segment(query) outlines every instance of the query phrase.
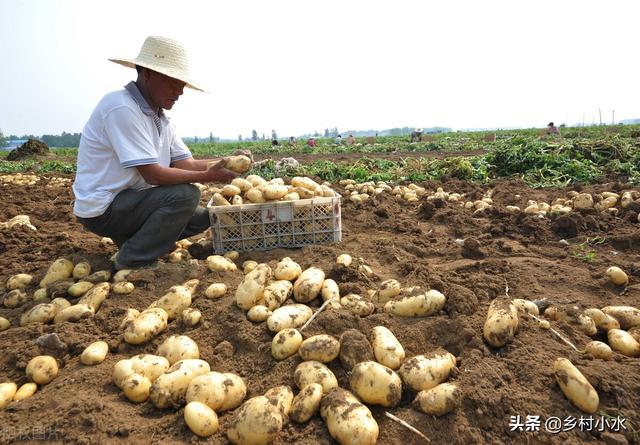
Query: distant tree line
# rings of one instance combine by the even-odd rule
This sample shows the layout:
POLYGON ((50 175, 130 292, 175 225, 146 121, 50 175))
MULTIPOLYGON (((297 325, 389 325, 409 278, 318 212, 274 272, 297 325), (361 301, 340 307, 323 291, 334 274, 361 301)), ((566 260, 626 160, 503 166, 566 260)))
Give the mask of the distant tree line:
POLYGON ((22 140, 35 139, 40 140, 45 143, 50 147, 78 147, 80 141, 81 133, 68 133, 63 131, 61 135, 43 135, 39 137, 31 134, 18 136, 19 135, 13 135, 4 136, 0 131, 0 146, 4 146, 8 145, 8 141, 15 140, 22 140))

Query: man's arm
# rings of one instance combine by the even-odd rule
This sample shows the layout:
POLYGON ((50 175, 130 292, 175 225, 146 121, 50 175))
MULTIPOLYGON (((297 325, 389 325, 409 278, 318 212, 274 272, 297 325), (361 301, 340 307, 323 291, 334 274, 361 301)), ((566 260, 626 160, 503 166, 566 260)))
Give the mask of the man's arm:
MULTIPOLYGON (((136 166, 137 169, 147 183, 153 185, 168 185, 199 182, 219 182, 224 183, 229 182, 237 176, 237 174, 224 168, 224 158, 220 158, 218 163, 213 163, 207 168, 207 163, 212 161, 195 161, 196 163, 205 162, 205 169, 196 171, 180 168, 163 167, 158 164, 152 164, 136 166)), ((175 163, 181 163, 187 159, 175 163)))
POLYGON ((191 158, 188 158, 173 162, 172 164, 175 168, 180 169, 192 171, 202 171, 207 169, 207 164, 212 161, 219 159, 219 158, 210 159, 202 160, 198 160, 191 158))

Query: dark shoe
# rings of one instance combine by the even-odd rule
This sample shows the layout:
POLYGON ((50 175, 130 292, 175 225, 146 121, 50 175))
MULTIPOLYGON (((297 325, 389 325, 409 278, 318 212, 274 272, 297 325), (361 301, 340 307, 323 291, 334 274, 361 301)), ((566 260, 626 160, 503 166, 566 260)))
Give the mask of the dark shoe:
POLYGON ((114 264, 115 270, 158 270, 159 266, 158 260, 148 264, 136 266, 127 266, 119 263, 117 257, 117 251, 110 259, 114 264))

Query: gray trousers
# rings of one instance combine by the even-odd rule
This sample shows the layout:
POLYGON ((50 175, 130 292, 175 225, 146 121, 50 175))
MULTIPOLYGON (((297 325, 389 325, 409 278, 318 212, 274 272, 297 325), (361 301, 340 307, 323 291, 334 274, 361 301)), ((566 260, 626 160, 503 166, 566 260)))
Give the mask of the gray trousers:
POLYGON ((133 190, 125 190, 116 195, 112 203, 102 215, 92 218, 78 218, 79 222, 88 230, 101 236, 110 237, 119 247, 117 262, 122 267, 139 267, 152 264, 160 257, 174 249, 175 241, 200 233, 210 227, 208 210, 199 205, 200 193, 196 187, 190 184, 177 184, 179 185, 158 186, 139 191, 133 190))

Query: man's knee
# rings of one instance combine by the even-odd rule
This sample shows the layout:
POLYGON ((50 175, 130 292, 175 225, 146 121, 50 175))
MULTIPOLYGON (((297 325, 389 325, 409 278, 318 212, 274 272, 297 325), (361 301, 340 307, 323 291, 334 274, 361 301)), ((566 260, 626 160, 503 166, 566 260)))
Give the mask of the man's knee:
POLYGON ((167 200, 173 203, 183 203, 190 207, 194 208, 198 205, 200 198, 200 192, 197 187, 191 184, 175 184, 177 185, 166 186, 167 200))

